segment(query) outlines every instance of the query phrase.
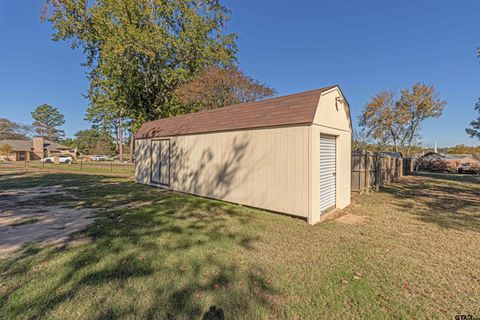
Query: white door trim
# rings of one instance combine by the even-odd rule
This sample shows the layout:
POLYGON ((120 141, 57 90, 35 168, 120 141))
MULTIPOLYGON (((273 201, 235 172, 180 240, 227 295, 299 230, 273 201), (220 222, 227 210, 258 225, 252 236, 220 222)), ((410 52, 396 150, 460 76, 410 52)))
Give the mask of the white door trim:
POLYGON ((337 190, 336 181, 337 162, 336 143, 337 137, 332 135, 320 134, 320 178, 319 188, 320 198, 320 214, 324 213, 336 207, 336 188, 337 190))

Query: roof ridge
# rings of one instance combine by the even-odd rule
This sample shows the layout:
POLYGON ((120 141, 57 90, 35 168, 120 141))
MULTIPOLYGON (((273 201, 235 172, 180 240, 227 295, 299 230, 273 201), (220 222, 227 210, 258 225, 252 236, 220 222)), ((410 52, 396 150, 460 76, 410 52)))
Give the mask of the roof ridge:
POLYGON ((265 102, 274 101, 279 99, 290 98, 297 96, 316 94, 321 93, 328 90, 339 86, 337 85, 334 85, 326 87, 308 90, 307 91, 299 92, 294 93, 280 96, 273 97, 262 100, 255 101, 230 105, 225 106, 217 108, 204 110, 200 110, 195 112, 178 115, 170 117, 162 118, 154 120, 148 121, 146 122, 155 122, 173 118, 179 118, 190 117, 194 115, 210 113, 222 111, 241 106, 246 107, 255 104, 260 104, 265 102))
POLYGON ((168 136, 234 130, 246 129, 284 125, 305 124, 312 123, 317 109, 320 97, 322 93, 339 86, 337 85, 330 86, 266 99, 247 103, 236 104, 214 109, 199 111, 182 115, 158 119, 153 121, 145 122, 135 136, 137 139, 168 136))

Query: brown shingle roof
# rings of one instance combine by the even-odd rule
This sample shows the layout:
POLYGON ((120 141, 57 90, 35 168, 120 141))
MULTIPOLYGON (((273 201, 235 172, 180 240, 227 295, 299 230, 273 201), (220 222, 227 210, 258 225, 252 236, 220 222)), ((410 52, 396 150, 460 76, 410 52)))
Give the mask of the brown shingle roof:
POLYGON ((229 106, 212 110, 193 113, 144 123, 136 135, 136 139, 140 139, 167 136, 212 132, 275 126, 312 123, 321 93, 334 87, 331 86, 323 88, 295 94, 263 100, 264 101, 229 106))
POLYGON ((13 151, 29 151, 33 148, 33 144, 31 140, 14 140, 8 139, 6 140, 0 140, 0 146, 4 145, 8 145, 7 144, 11 146, 13 151))
MULTIPOLYGON (((33 141, 31 140, 16 140, 9 139, 5 140, 0 140, 0 146, 7 144, 11 146, 14 152, 15 151, 29 151, 33 150, 33 141)), ((69 149, 74 149, 55 142, 51 141, 47 139, 44 139, 44 149, 46 149, 50 151, 56 151, 64 149, 68 150, 69 149)))
POLYGON ((44 139, 44 149, 46 149, 50 151, 66 150, 73 149, 73 148, 51 141, 46 139, 44 139))

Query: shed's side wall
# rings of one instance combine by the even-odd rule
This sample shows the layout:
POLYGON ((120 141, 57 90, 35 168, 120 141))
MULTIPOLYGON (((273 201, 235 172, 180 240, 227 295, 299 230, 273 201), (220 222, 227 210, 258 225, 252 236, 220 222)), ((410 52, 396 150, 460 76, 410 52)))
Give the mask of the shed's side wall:
POLYGON ((142 139, 140 140, 135 140, 135 179, 137 183, 148 184, 150 183, 151 172, 150 151, 150 140, 142 139))
MULTIPOLYGON (((203 196, 304 217, 308 217, 309 209, 309 138, 310 130, 308 126, 299 126, 295 127, 285 127, 191 135, 171 137, 171 189, 203 196)), ((149 140, 137 140, 136 157, 137 183, 150 183, 150 157, 149 140)))
POLYGON ((311 197, 310 212, 309 223, 315 223, 321 220, 320 209, 320 134, 325 134, 337 136, 336 143, 336 208, 342 209, 350 204, 351 188, 351 137, 350 114, 347 103, 336 103, 336 98, 341 96, 341 91, 335 88, 325 93, 320 97, 319 104, 314 120, 314 124, 310 128, 310 147, 311 161, 310 165, 311 175, 310 185, 311 197))

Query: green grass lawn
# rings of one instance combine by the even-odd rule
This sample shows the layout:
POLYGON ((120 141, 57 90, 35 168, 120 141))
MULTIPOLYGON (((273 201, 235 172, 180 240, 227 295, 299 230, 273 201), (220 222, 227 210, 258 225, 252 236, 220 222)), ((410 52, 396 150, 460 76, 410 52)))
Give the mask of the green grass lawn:
MULTIPOLYGON (((61 163, 57 164, 51 163, 43 163, 39 161, 32 161, 28 162, 26 166, 27 170, 34 170, 38 169, 55 171, 74 172, 90 173, 99 174, 107 174, 131 177, 135 176, 134 175, 135 169, 133 164, 122 164, 118 163, 85 161, 81 163, 78 159, 74 163, 68 164, 61 163)), ((25 168, 24 162, 19 162, 18 165, 21 168, 25 168)))
POLYGON ((472 314, 480 317, 480 178, 476 176, 431 175, 410 177, 379 192, 355 197, 345 214, 360 217, 359 222, 350 224, 335 220, 312 226, 301 220, 281 215, 136 184, 125 178, 58 173, 33 174, 0 178, 0 191, 52 185, 78 186, 71 194, 47 195, 36 200, 40 205, 57 203, 80 208, 97 208, 96 221, 83 233, 74 237, 90 239, 71 246, 47 247, 31 244, 20 253, 0 261, 0 319, 93 319, 116 318, 190 319, 336 319, 435 319, 440 318, 453 319, 456 314, 472 314))

